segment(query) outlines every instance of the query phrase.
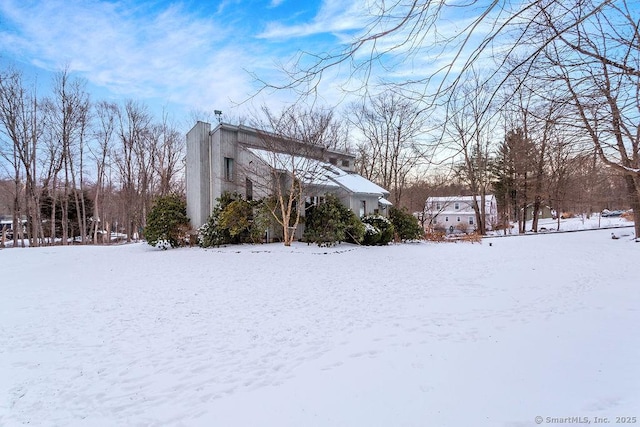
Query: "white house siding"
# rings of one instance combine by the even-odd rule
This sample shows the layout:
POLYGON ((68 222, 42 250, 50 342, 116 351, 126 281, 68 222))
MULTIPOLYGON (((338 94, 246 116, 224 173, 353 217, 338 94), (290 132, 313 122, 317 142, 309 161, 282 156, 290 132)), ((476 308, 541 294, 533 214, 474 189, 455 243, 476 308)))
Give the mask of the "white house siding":
MULTIPOLYGON (((472 196, 453 196, 451 197, 432 197, 428 198, 425 204, 425 227, 442 228, 448 232, 459 228, 461 224, 465 225, 465 232, 474 232, 477 228, 475 213, 472 205, 473 201, 472 196), (473 224, 468 223, 471 220, 473 224)), ((497 206, 495 198, 492 194, 485 197, 485 221, 488 229, 490 230, 492 226, 497 223, 497 206)), ((478 197, 478 203, 480 203, 480 197, 478 197)))

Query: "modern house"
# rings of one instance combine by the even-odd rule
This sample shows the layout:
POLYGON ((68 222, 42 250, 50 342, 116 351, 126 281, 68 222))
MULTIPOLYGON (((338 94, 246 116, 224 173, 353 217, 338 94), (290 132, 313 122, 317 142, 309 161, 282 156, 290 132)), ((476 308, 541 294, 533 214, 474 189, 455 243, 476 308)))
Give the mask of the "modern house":
MULTIPOLYGON (((425 204, 425 228, 440 229, 449 233, 455 230, 467 232, 473 232, 477 228, 475 212, 473 206, 473 196, 451 196, 449 197, 429 197, 425 204)), ((488 231, 498 222, 498 215, 496 199, 494 195, 485 195, 485 221, 488 231)), ((477 200, 479 206, 481 201, 478 195, 477 200)))
MULTIPOLYGON (((240 194, 248 200, 259 199, 273 194, 278 185, 287 189, 293 178, 302 186, 306 206, 319 202, 326 193, 333 193, 359 217, 376 213, 386 215, 390 203, 387 199, 389 192, 354 172, 355 155, 349 153, 282 137, 250 127, 219 123, 213 130, 210 123, 199 122, 187 134, 186 181, 187 213, 193 227, 199 227, 206 222, 216 204, 216 199, 226 192, 240 194)), ((301 236, 302 230, 300 226, 296 236, 301 236)), ((304 215, 303 206, 299 206, 300 212, 304 215)))

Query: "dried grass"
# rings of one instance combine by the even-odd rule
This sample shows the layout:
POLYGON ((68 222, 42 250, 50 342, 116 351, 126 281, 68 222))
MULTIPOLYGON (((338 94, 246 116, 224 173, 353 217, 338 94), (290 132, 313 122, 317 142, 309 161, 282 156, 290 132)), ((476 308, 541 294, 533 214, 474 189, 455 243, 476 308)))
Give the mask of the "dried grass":
POLYGON ((634 212, 631 210, 629 210, 622 213, 621 217, 626 220, 629 221, 634 221, 634 212))
POLYGON ((433 231, 435 232, 426 232, 425 235, 425 240, 435 242, 443 242, 447 241, 446 236, 444 232, 437 232, 433 231))

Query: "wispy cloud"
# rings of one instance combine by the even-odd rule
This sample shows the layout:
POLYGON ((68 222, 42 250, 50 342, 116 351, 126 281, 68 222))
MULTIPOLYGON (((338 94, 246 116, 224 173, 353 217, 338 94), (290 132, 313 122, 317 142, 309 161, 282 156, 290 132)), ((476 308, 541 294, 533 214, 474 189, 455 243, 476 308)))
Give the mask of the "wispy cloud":
POLYGON ((14 0, 0 1, 0 15, 11 24, 9 29, 0 30, 0 48, 22 61, 50 71, 57 71, 66 66, 87 79, 91 83, 123 97, 149 97, 199 108, 207 106, 212 102, 225 102, 234 97, 245 98, 250 79, 241 72, 243 64, 248 63, 243 50, 234 45, 231 35, 238 29, 231 29, 209 16, 203 17, 176 4, 159 10, 143 6, 132 7, 129 3, 70 0, 52 0, 36 3, 14 0))
MULTIPOLYGON (((165 104, 179 104, 185 109, 229 109, 234 104, 246 100, 259 87, 245 70, 252 71, 276 86, 285 82, 288 75, 277 72, 279 65, 296 59, 296 50, 317 53, 338 52, 369 28, 374 19, 361 0, 316 0, 300 4, 284 0, 222 0, 214 5, 194 0, 139 2, 132 0, 0 0, 0 54, 3 60, 13 58, 47 71, 58 71, 66 67, 116 99, 131 98, 165 104)), ((322 102, 332 105, 344 99, 346 92, 362 89, 363 85, 383 79, 416 79, 436 72, 452 60, 453 51, 426 45, 407 58, 403 49, 395 49, 375 64, 373 74, 362 76, 349 69, 350 63, 326 71, 318 92, 322 102)), ((294 96, 281 91, 260 94, 254 102, 283 104, 294 96)), ((453 15, 449 23, 439 25, 438 37, 450 37, 466 23, 453 15)), ((376 53, 387 50, 402 42, 403 33, 388 35, 375 45, 376 53)), ((364 49, 352 58, 355 62, 367 60, 373 52, 364 49)), ((300 61, 315 61, 318 57, 308 56, 300 61)))
POLYGON ((353 0, 349 1, 341 0, 324 0, 316 16, 309 22, 299 23, 290 25, 280 22, 271 22, 267 24, 265 30, 256 36, 259 38, 274 40, 283 40, 325 34, 337 33, 348 31, 361 30, 366 24, 366 18, 362 11, 363 5, 361 1, 353 0))

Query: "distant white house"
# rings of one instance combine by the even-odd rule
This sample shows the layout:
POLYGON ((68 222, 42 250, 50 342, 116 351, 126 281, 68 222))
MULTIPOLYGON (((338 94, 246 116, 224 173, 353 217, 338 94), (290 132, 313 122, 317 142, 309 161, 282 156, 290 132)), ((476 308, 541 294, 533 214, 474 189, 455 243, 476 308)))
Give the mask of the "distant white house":
MULTIPOLYGON (((473 196, 451 196, 447 197, 429 197, 425 203, 424 220, 425 228, 440 229, 449 233, 455 230, 467 232, 474 232, 477 228, 477 222, 473 205, 473 196)), ((498 222, 498 216, 496 199, 494 195, 485 195, 485 221, 488 231, 498 222)), ((476 203, 481 204, 479 195, 476 203)))
MULTIPOLYGON (((387 200, 389 192, 353 171, 355 156, 346 152, 334 150, 276 136, 253 128, 220 123, 212 131, 210 123, 198 122, 187 134, 186 181, 187 213, 193 227, 199 227, 206 222, 216 204, 216 199, 226 192, 240 194, 249 200, 262 198, 273 194, 276 185, 283 185, 292 178, 286 173, 292 169, 302 171, 296 178, 304 182, 305 205, 298 207, 304 216, 304 206, 318 203, 327 192, 334 194, 359 217, 376 213, 386 216, 391 203, 387 200), (274 170, 280 173, 278 182, 274 182, 274 170)), ((295 234, 300 237, 303 230, 301 225, 295 234)))

